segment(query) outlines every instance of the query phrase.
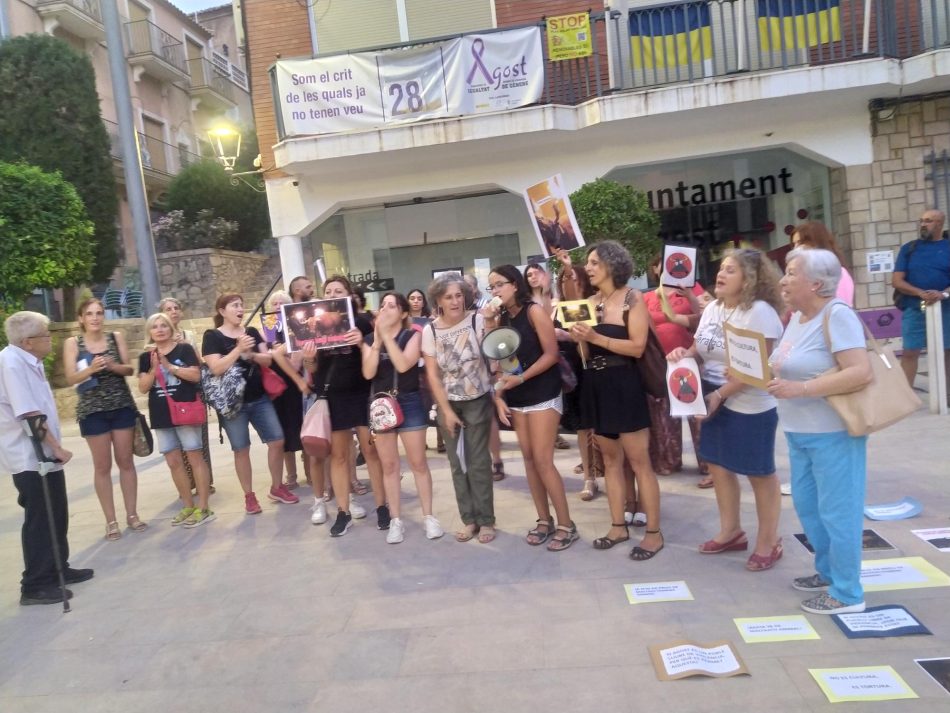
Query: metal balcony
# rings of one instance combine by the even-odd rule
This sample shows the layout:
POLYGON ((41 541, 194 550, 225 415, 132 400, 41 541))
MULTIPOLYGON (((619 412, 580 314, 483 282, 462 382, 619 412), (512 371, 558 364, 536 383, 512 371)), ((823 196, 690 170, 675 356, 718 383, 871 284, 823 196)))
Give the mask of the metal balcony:
POLYGON ((128 58, 129 64, 162 81, 172 83, 182 82, 186 84, 190 81, 183 43, 148 20, 140 20, 126 23, 128 46, 128 58))
POLYGON ((60 28, 79 38, 100 41, 105 40, 105 32, 101 16, 100 0, 39 0, 36 4, 36 10, 43 21, 45 33, 52 34, 53 30, 60 28))
POLYGON ((188 60, 188 66, 191 82, 191 96, 212 112, 226 112, 236 106, 235 86, 229 76, 227 69, 222 70, 219 66, 202 57, 188 60))

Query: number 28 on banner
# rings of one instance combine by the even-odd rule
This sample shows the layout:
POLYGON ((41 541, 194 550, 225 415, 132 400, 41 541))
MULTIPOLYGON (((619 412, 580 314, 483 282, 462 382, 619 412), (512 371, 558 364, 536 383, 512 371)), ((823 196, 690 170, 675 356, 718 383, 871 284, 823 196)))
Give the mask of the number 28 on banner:
POLYGON ((438 112, 443 109, 443 102, 436 92, 431 92, 434 96, 430 98, 425 97, 426 85, 421 78, 408 78, 387 83, 384 90, 387 97, 387 102, 386 112, 389 118, 396 119, 412 117, 425 113, 438 112))

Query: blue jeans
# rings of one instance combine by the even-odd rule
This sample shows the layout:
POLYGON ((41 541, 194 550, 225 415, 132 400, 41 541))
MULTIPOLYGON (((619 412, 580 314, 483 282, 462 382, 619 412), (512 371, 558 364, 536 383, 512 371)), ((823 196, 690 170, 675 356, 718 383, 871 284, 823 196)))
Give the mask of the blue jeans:
POLYGON ((829 433, 786 433, 791 471, 791 482, 794 505, 807 537, 815 550, 815 567, 821 578, 830 583, 829 594, 849 606, 864 601, 863 589, 860 583, 864 502, 865 498, 867 437, 854 437, 842 431, 829 433))
POLYGON ((250 447, 249 425, 253 425, 263 443, 267 443, 284 439, 283 432, 274 408, 268 396, 266 395, 251 403, 245 402, 237 416, 229 420, 222 420, 223 427, 227 435, 233 453, 250 447))

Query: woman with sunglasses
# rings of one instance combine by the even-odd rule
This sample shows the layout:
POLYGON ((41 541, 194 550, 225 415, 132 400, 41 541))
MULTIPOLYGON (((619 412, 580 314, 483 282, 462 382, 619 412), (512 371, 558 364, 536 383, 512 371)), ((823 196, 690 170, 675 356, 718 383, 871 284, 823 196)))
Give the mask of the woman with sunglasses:
POLYGON ((583 424, 592 426, 604 460, 606 490, 612 525, 607 535, 593 541, 595 549, 605 550, 630 539, 624 515, 626 488, 623 469, 624 456, 635 471, 640 507, 647 517, 645 536, 629 555, 635 561, 649 560, 663 549, 664 542, 660 527, 660 491, 649 455, 649 433, 650 421, 645 392, 635 360, 644 353, 649 331, 649 315, 640 292, 626 286, 633 272, 633 261, 626 249, 614 240, 594 244, 588 251, 586 271, 592 285, 598 291, 594 296, 597 324, 575 323, 570 332, 585 352, 586 364, 581 397, 583 424))
POLYGON ((526 475, 538 516, 535 527, 528 532, 525 542, 536 547, 548 541, 547 550, 564 551, 578 539, 577 529, 570 517, 563 481, 554 463, 554 444, 563 410, 557 344, 554 325, 547 311, 535 302, 530 286, 517 268, 511 265, 495 267, 489 276, 489 287, 495 299, 502 303, 496 307, 491 303, 485 309, 491 327, 496 325, 513 329, 519 334, 520 342, 517 352, 518 368, 517 373, 501 373, 495 385, 495 403, 501 423, 514 428, 523 457, 526 475), (551 504, 557 517, 557 527, 551 515, 551 504))

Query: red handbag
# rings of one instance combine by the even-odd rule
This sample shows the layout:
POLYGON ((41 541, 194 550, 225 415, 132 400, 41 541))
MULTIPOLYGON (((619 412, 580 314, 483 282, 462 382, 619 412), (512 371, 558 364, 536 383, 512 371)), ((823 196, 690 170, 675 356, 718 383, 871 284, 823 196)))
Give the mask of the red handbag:
POLYGON ((260 368, 263 387, 265 391, 272 401, 282 395, 287 388, 287 384, 281 376, 268 366, 261 365, 260 368))
POLYGON ((193 426, 202 425, 207 422, 207 410, 205 404, 198 397, 189 402, 175 401, 168 392, 162 370, 155 353, 153 352, 153 361, 157 381, 165 395, 165 399, 169 409, 170 419, 174 426, 193 426))

